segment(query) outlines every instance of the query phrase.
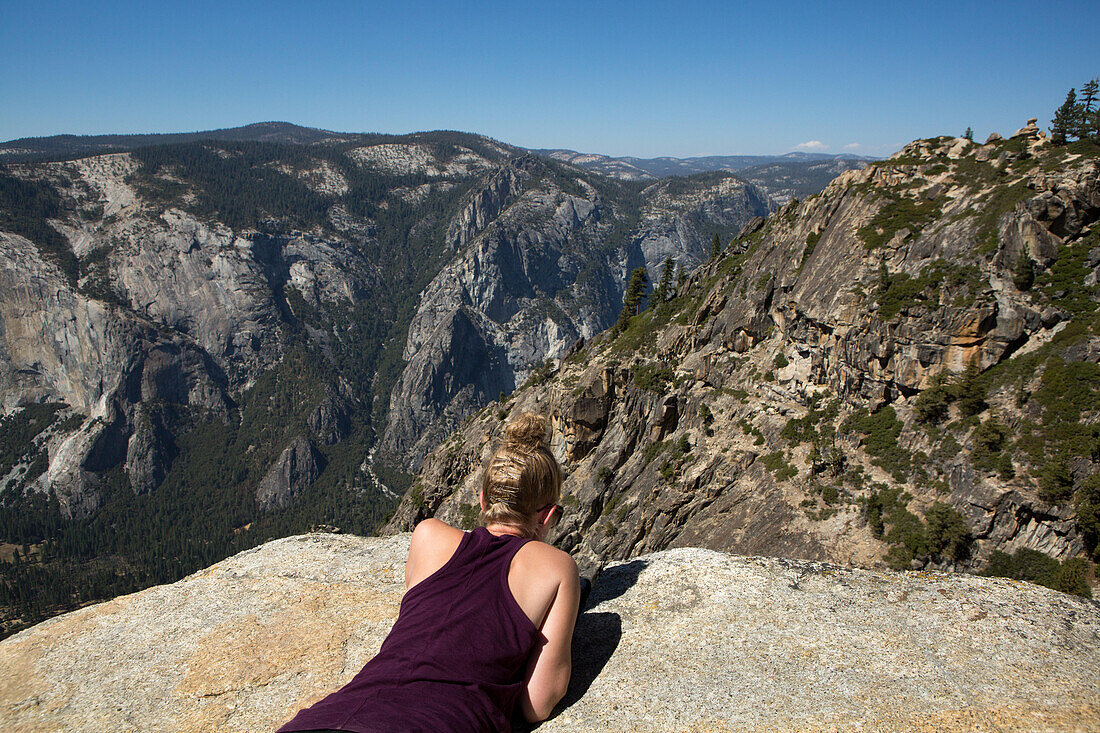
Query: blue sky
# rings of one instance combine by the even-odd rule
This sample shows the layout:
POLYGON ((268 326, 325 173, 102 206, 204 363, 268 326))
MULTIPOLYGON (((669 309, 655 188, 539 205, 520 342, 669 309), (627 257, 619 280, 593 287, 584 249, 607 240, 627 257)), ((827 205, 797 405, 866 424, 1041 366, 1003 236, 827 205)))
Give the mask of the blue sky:
POLYGON ((1087 2, 726 2, 683 0, 676 2, 324 2, 70 2, 0 0, 0 140, 44 135, 191 131, 277 120, 342 131, 407 132, 442 128, 477 132, 525 147, 558 147, 617 155, 777 154, 799 149, 885 155, 914 138, 961 133, 969 125, 980 140, 990 132, 1010 133, 1035 116, 1044 127, 1069 88, 1100 75, 1100 2, 1087 2))

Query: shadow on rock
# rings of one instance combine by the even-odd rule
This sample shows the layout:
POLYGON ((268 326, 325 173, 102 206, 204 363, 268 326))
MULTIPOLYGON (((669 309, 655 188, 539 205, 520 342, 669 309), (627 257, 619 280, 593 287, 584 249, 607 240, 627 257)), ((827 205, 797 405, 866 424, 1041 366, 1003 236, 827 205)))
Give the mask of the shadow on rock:
POLYGON ((605 601, 609 601, 622 595, 634 585, 642 571, 649 565, 647 560, 636 559, 624 564, 608 568, 599 574, 586 608, 591 608, 605 601))
MULTIPOLYGON (((567 693, 555 710, 552 719, 582 698, 610 659, 619 644, 622 634, 622 620, 618 613, 596 612, 590 612, 579 615, 573 639, 572 656, 572 672, 567 693)), ((514 724, 513 733, 528 732, 537 729, 538 725, 526 724, 514 724)))

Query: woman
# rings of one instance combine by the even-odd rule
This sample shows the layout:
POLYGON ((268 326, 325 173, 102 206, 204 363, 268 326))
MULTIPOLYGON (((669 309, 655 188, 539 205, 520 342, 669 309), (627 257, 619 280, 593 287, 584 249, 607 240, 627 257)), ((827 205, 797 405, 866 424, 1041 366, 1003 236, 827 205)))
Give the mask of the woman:
POLYGON ((530 723, 545 719, 567 691, 571 668, 571 639, 578 611, 579 595, 577 567, 570 556, 542 541, 560 518, 561 471, 545 442, 545 425, 539 417, 525 413, 508 425, 504 442, 484 467, 480 497, 482 526, 468 533, 431 518, 420 523, 414 530, 405 571, 406 591, 396 623, 378 653, 347 686, 302 711, 278 732, 336 730, 370 733, 377 731, 508 731, 516 704, 530 723))

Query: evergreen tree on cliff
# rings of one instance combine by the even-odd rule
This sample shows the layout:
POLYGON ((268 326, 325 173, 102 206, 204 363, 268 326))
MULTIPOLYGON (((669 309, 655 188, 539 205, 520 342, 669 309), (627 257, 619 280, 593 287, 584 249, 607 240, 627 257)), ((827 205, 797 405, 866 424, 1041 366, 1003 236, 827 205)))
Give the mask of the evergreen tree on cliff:
POLYGON ((1078 129, 1076 133, 1078 138, 1083 139, 1095 138, 1100 132, 1100 110, 1094 108, 1097 101, 1098 87, 1100 87, 1100 80, 1093 78, 1084 84, 1081 89, 1081 97, 1079 105, 1080 111, 1080 117, 1078 129))
POLYGON ((625 330, 631 318, 637 314, 643 298, 645 289, 648 279, 645 267, 638 267, 633 271, 624 296, 624 303, 615 328, 619 331, 625 330))
POLYGON ((713 236, 710 258, 715 259, 720 255, 721 249, 720 240, 717 231, 713 236))
POLYGON ((1052 142, 1056 145, 1065 145, 1068 141, 1069 136, 1074 135, 1078 131, 1080 110, 1076 97, 1076 90, 1071 88, 1062 106, 1055 112, 1050 129, 1052 136, 1052 142))
POLYGON ((675 264, 671 256, 668 256, 664 263, 660 280, 651 301, 651 306, 656 306, 670 299, 675 264))

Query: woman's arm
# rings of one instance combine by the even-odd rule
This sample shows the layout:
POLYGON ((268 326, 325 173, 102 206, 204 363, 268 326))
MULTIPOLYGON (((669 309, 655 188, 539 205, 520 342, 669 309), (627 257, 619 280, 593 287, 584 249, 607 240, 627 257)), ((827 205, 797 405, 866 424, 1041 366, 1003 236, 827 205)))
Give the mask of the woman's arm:
POLYGON ((532 653, 527 670, 525 687, 520 699, 520 705, 526 721, 535 722, 546 719, 568 690, 571 671, 571 641, 578 613, 579 597, 579 580, 576 564, 568 554, 553 549, 554 554, 547 558, 546 577, 556 579, 557 586, 541 627, 542 643, 532 653))

